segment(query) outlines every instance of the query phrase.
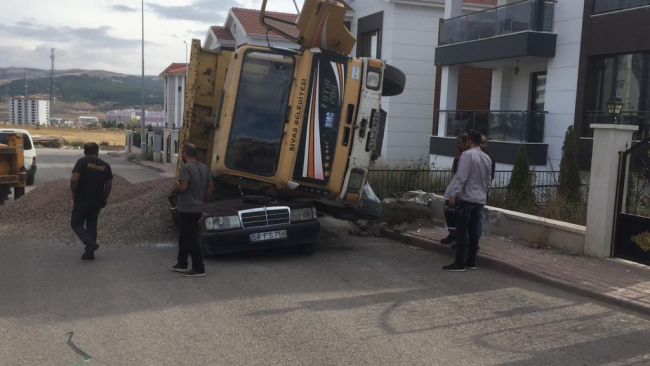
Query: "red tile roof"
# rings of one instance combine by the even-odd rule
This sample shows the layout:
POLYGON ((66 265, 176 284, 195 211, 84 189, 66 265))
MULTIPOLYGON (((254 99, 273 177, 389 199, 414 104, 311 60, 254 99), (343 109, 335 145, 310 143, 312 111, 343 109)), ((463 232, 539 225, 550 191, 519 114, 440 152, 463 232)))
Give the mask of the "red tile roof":
POLYGON ((181 74, 186 74, 186 70, 187 64, 183 63, 173 63, 165 69, 159 76, 161 77, 167 75, 173 75, 178 74, 183 75, 181 74))
MULTIPOLYGON (((244 29, 247 35, 266 35, 267 29, 261 25, 259 19, 260 11, 252 9, 236 8, 233 7, 231 10, 235 16, 240 22, 244 29)), ((297 19, 297 14, 282 13, 276 12, 271 12, 267 11, 266 14, 280 19, 295 23, 297 19)), ((269 21, 270 24, 292 35, 297 35, 298 32, 295 26, 290 25, 279 22, 269 21)), ((276 32, 269 32, 269 36, 279 36, 276 32)))
POLYGON ((479 4, 484 5, 497 6, 497 0, 462 0, 466 3, 479 4))
POLYGON ((218 40, 229 41, 234 41, 234 38, 230 30, 223 28, 225 27, 219 26, 212 26, 211 28, 213 32, 216 36, 218 40))

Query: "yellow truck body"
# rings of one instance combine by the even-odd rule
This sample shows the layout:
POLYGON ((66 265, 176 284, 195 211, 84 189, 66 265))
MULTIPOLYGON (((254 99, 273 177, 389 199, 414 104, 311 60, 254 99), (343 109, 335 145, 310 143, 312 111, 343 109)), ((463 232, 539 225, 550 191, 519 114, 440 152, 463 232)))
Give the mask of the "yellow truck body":
POLYGON ((13 188, 15 200, 24 194, 25 187, 27 184, 27 172, 24 166, 23 135, 19 133, 8 135, 6 143, 0 143, 0 204, 4 203, 8 198, 11 189, 13 188))

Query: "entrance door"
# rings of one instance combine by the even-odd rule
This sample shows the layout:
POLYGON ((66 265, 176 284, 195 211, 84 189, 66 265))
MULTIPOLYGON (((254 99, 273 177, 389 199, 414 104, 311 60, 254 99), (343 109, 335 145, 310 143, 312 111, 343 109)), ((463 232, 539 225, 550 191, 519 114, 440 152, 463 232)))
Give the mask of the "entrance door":
POLYGON ((618 191, 616 201, 615 226, 613 252, 614 256, 645 264, 650 266, 650 137, 634 145, 622 155, 619 167, 618 191))

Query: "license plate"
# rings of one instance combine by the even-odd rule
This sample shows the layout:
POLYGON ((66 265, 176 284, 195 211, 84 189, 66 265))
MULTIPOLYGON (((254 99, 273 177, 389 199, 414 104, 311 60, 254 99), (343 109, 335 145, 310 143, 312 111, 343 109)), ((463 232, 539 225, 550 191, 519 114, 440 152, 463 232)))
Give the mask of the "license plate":
POLYGON ((278 231, 273 231, 260 233, 250 234, 250 242, 255 242, 272 240, 281 239, 287 238, 287 231, 285 230, 280 230, 278 231))

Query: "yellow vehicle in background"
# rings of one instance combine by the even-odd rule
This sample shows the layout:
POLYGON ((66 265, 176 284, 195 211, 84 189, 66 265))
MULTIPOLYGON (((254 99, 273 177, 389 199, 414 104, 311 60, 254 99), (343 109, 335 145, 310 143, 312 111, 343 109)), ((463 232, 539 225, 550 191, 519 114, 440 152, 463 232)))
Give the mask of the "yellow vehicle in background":
POLYGON ((202 50, 199 40, 193 40, 183 125, 179 139, 180 149, 187 142, 193 143, 199 151, 198 159, 210 167, 215 183, 217 197, 204 208, 201 239, 205 254, 273 246, 300 245, 304 253, 312 253, 319 229, 315 208, 342 218, 378 218, 381 214, 381 204, 366 182, 369 166, 381 149, 386 113, 381 110, 381 97, 401 94, 405 83, 405 75, 397 69, 386 65, 382 60, 350 57, 355 40, 344 25, 345 8, 339 2, 327 0, 306 0, 296 24, 266 15, 266 0, 262 5, 260 21, 268 30, 276 32, 300 46, 298 50, 244 45, 233 52, 202 50))
POLYGON ((0 204, 6 203, 13 187, 14 199, 17 199, 24 195, 27 184, 28 174, 24 166, 24 152, 23 135, 19 133, 14 134, 5 134, 0 141, 0 204))

